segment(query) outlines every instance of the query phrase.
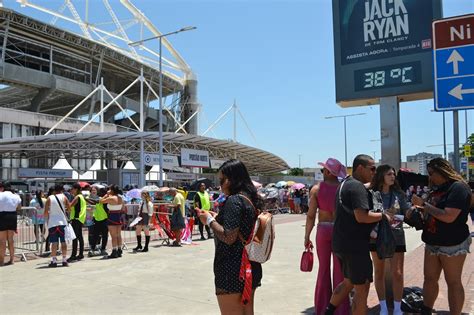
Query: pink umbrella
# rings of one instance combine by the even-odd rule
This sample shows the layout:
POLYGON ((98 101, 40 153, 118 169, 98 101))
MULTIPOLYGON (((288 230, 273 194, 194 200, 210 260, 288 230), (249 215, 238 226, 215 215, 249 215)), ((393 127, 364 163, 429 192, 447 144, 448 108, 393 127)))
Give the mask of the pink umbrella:
POLYGON ((294 190, 298 190, 301 189, 305 187, 305 185, 301 183, 296 183, 294 184, 290 187, 294 190))
POLYGON ((255 187, 255 188, 260 189, 262 186, 262 184, 253 180, 252 181, 252 182, 255 187))

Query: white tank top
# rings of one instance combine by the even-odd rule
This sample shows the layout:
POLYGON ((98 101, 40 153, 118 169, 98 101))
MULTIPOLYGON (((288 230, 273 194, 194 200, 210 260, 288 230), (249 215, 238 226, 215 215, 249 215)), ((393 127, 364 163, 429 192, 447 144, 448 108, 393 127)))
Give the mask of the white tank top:
POLYGON ((47 198, 50 200, 50 206, 48 214, 48 228, 54 227, 57 226, 64 226, 68 225, 66 217, 63 211, 59 205, 57 200, 56 197, 58 198, 61 203, 63 209, 65 210, 64 200, 66 195, 62 194, 58 194, 56 195, 52 195, 47 198))
POLYGON ((107 204, 109 210, 112 211, 121 211, 123 206, 123 204, 107 204))

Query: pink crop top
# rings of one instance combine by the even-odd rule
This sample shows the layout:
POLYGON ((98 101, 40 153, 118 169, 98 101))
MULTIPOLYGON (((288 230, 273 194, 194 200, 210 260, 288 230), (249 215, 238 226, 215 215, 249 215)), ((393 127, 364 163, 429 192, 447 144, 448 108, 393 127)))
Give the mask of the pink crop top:
POLYGON ((338 185, 333 185, 325 183, 326 182, 321 182, 319 185, 319 191, 317 196, 318 208, 323 211, 332 212, 334 212, 335 208, 336 192, 338 185))

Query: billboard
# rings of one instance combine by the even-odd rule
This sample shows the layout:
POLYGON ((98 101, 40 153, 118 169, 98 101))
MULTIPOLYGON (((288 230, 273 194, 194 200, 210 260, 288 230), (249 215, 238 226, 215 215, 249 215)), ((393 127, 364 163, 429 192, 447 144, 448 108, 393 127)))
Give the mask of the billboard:
POLYGON ((208 151, 191 149, 183 148, 181 148, 181 165, 184 166, 193 167, 208 168, 209 166, 209 155, 208 151))
POLYGON ((379 103, 379 97, 400 95, 402 100, 412 100, 432 97, 433 85, 432 79, 431 36, 431 21, 441 17, 441 0, 333 0, 333 15, 336 85, 336 101, 342 106, 370 105, 379 103))

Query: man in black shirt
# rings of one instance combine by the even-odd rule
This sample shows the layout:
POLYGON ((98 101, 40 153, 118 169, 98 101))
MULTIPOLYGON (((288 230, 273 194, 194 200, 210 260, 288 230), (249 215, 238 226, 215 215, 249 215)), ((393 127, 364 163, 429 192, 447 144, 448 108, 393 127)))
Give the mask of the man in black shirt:
MULTIPOLYGON (((370 182, 375 172, 375 162, 370 156, 361 154, 356 157, 353 162, 353 177, 348 177, 339 187, 336 194, 336 210, 332 244, 333 250, 340 262, 344 275, 344 281, 335 288, 325 314, 333 314, 335 309, 349 294, 354 287, 355 292, 352 304, 352 314, 366 314, 367 298, 373 273, 372 264, 369 252, 369 245, 370 233, 375 223, 381 221, 384 214, 372 212, 372 199, 364 184, 370 182)), ((387 219, 392 220, 387 213, 387 219)))

